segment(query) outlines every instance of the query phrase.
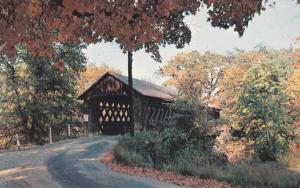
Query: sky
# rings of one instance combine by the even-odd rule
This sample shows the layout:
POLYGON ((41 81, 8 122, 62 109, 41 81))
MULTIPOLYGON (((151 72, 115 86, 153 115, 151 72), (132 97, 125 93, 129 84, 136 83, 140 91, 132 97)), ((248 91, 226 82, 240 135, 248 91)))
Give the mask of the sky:
MULTIPOLYGON (((189 26, 192 32, 192 38, 190 44, 185 46, 183 49, 177 49, 172 46, 168 46, 159 50, 162 57, 162 63, 159 63, 150 58, 151 54, 146 54, 143 49, 133 54, 133 75, 135 78, 144 79, 160 85, 166 78, 159 77, 155 72, 179 52, 186 52, 196 50, 202 53, 209 51, 226 55, 228 53, 235 49, 250 50, 259 45, 264 45, 268 47, 276 49, 293 47, 297 36, 300 36, 300 5, 296 5, 295 0, 278 0, 273 8, 269 8, 261 13, 261 15, 256 15, 246 30, 243 36, 239 38, 238 34, 231 29, 226 30, 217 28, 213 28, 207 20, 207 14, 205 9, 200 9, 200 12, 195 16, 190 16, 186 18, 186 22, 189 26)), ((99 65, 105 64, 116 69, 120 70, 122 74, 127 75, 127 55, 122 53, 118 45, 114 43, 100 43, 93 45, 89 45, 84 52, 89 62, 99 65)))

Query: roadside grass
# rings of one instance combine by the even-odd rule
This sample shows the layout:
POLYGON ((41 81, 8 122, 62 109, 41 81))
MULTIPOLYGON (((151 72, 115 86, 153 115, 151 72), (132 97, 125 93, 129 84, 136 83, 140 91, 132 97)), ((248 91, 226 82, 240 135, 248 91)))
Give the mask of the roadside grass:
POLYGON ((212 164, 205 164, 201 166, 197 166, 191 161, 185 161, 187 162, 180 163, 175 166, 174 171, 175 171, 183 175, 195 176, 206 179, 209 178, 215 179, 221 181, 225 181, 232 184, 232 185, 246 187, 251 187, 255 186, 260 187, 276 187, 280 188, 287 187, 299 187, 300 183, 300 174, 290 171, 283 165, 278 164, 273 162, 271 163, 261 163, 250 161, 246 161, 227 165, 222 167, 212 164))
MULTIPOLYGON (((205 179, 214 179, 220 181, 226 181, 234 186, 249 187, 295 188, 299 188, 300 184, 300 173, 291 170, 284 164, 273 162, 264 163, 255 161, 241 161, 224 165, 220 165, 210 162, 202 157, 198 158, 197 157, 189 159, 178 157, 176 160, 160 165, 158 169, 165 170, 169 170, 185 176, 193 176, 205 179)), ((121 164, 131 166, 148 167, 157 168, 152 159, 153 154, 148 153, 147 147, 149 146, 149 142, 153 142, 148 134, 138 133, 135 137, 123 136, 118 142, 113 149, 113 154, 116 161, 121 164)), ((154 152, 161 153, 161 151, 151 151, 154 152)))

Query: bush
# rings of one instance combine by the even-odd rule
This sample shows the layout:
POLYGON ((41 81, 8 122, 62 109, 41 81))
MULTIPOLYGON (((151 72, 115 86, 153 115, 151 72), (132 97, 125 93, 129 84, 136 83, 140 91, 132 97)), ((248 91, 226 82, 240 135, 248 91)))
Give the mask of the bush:
POLYGON ((131 136, 127 134, 125 135, 121 138, 113 149, 113 153, 116 161, 123 164, 131 166, 143 166, 152 167, 152 162, 150 158, 149 149, 149 145, 152 145, 149 143, 155 143, 154 137, 148 132, 140 132, 135 135, 135 137, 131 137, 131 136))
MULTIPOLYGON (((135 137, 124 136, 119 142, 118 145, 127 151, 144 157, 144 162, 143 166, 151 166, 155 168, 162 169, 162 168, 167 169, 179 158, 186 158, 186 156, 194 157, 198 155, 200 150, 203 153, 209 153, 216 154, 211 152, 215 139, 214 135, 210 133, 212 124, 207 123, 207 113, 203 107, 197 102, 179 100, 170 106, 173 113, 173 120, 170 124, 159 127, 157 131, 149 132, 143 132, 137 133, 135 137)), ((211 156, 211 160, 217 159, 216 156, 211 156)), ((121 158, 121 162, 125 162, 121 158)))
MULTIPOLYGON (((165 133, 165 132, 161 134, 157 132, 152 133, 146 132, 137 133, 135 137, 131 137, 128 135, 126 135, 120 139, 115 147, 114 146, 113 152, 117 161, 123 164, 132 165, 132 160, 133 161, 142 156, 144 160, 143 161, 139 160, 135 165, 140 164, 137 166, 142 166, 153 167, 158 169, 167 168, 166 166, 172 162, 176 156, 178 152, 178 148, 184 148, 186 142, 185 138, 181 136, 182 134, 178 132, 170 132, 170 134, 165 133), (130 152, 133 156, 127 156, 130 152)), ((167 131, 168 129, 164 130, 167 131)))
POLYGON ((129 151, 125 149, 120 146, 113 148, 113 154, 116 160, 120 163, 125 165, 134 166, 144 166, 145 161, 143 156, 133 151, 129 151))
MULTIPOLYGON (((178 100, 170 106, 173 113, 173 120, 168 127, 171 129, 175 129, 182 132, 186 138, 187 141, 195 146, 199 147, 203 150, 210 150, 214 144, 215 140, 216 132, 213 132, 215 124, 208 121, 208 114, 206 109, 199 102, 195 101, 178 100)), ((161 129, 165 129, 166 125, 161 129)))

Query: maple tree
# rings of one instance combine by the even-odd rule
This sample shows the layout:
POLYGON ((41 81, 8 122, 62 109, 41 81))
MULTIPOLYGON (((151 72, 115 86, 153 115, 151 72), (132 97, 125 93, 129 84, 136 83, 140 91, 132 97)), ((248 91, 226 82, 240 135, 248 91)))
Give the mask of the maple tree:
POLYGON ((209 20, 212 24, 212 26, 225 28, 232 27, 241 35, 242 35, 250 20, 258 13, 265 9, 266 0, 248 0, 242 1, 220 0, 147 0, 126 0, 128 1, 118 0, 113 1, 105 0, 84 0, 80 1, 66 0, 0 0, 0 34, 1 44, 5 53, 11 56, 15 55, 15 45, 21 42, 26 43, 31 52, 42 56, 45 55, 49 56, 54 55, 52 45, 53 42, 61 41, 70 42, 76 42, 83 40, 88 43, 93 43, 103 41, 116 41, 124 51, 135 51, 144 48, 147 52, 151 52, 156 60, 160 60, 159 49, 159 45, 174 44, 178 47, 182 47, 185 43, 190 41, 190 31, 188 27, 184 22, 184 17, 191 14, 195 14, 202 4, 209 7, 209 20))

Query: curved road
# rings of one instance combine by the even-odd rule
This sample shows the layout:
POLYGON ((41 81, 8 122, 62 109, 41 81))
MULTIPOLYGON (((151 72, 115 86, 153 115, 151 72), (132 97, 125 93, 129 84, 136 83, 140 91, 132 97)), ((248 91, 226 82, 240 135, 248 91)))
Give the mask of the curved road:
POLYGON ((146 188, 151 187, 176 188, 176 185, 160 182, 150 178, 137 177, 120 174, 111 171, 100 162, 100 157, 106 150, 110 148, 115 141, 115 137, 103 136, 95 136, 91 137, 74 140, 62 142, 42 147, 38 147, 34 149, 26 151, 0 153, 0 188, 59 188, 63 187, 70 188, 122 188, 126 187, 131 188, 146 188))

